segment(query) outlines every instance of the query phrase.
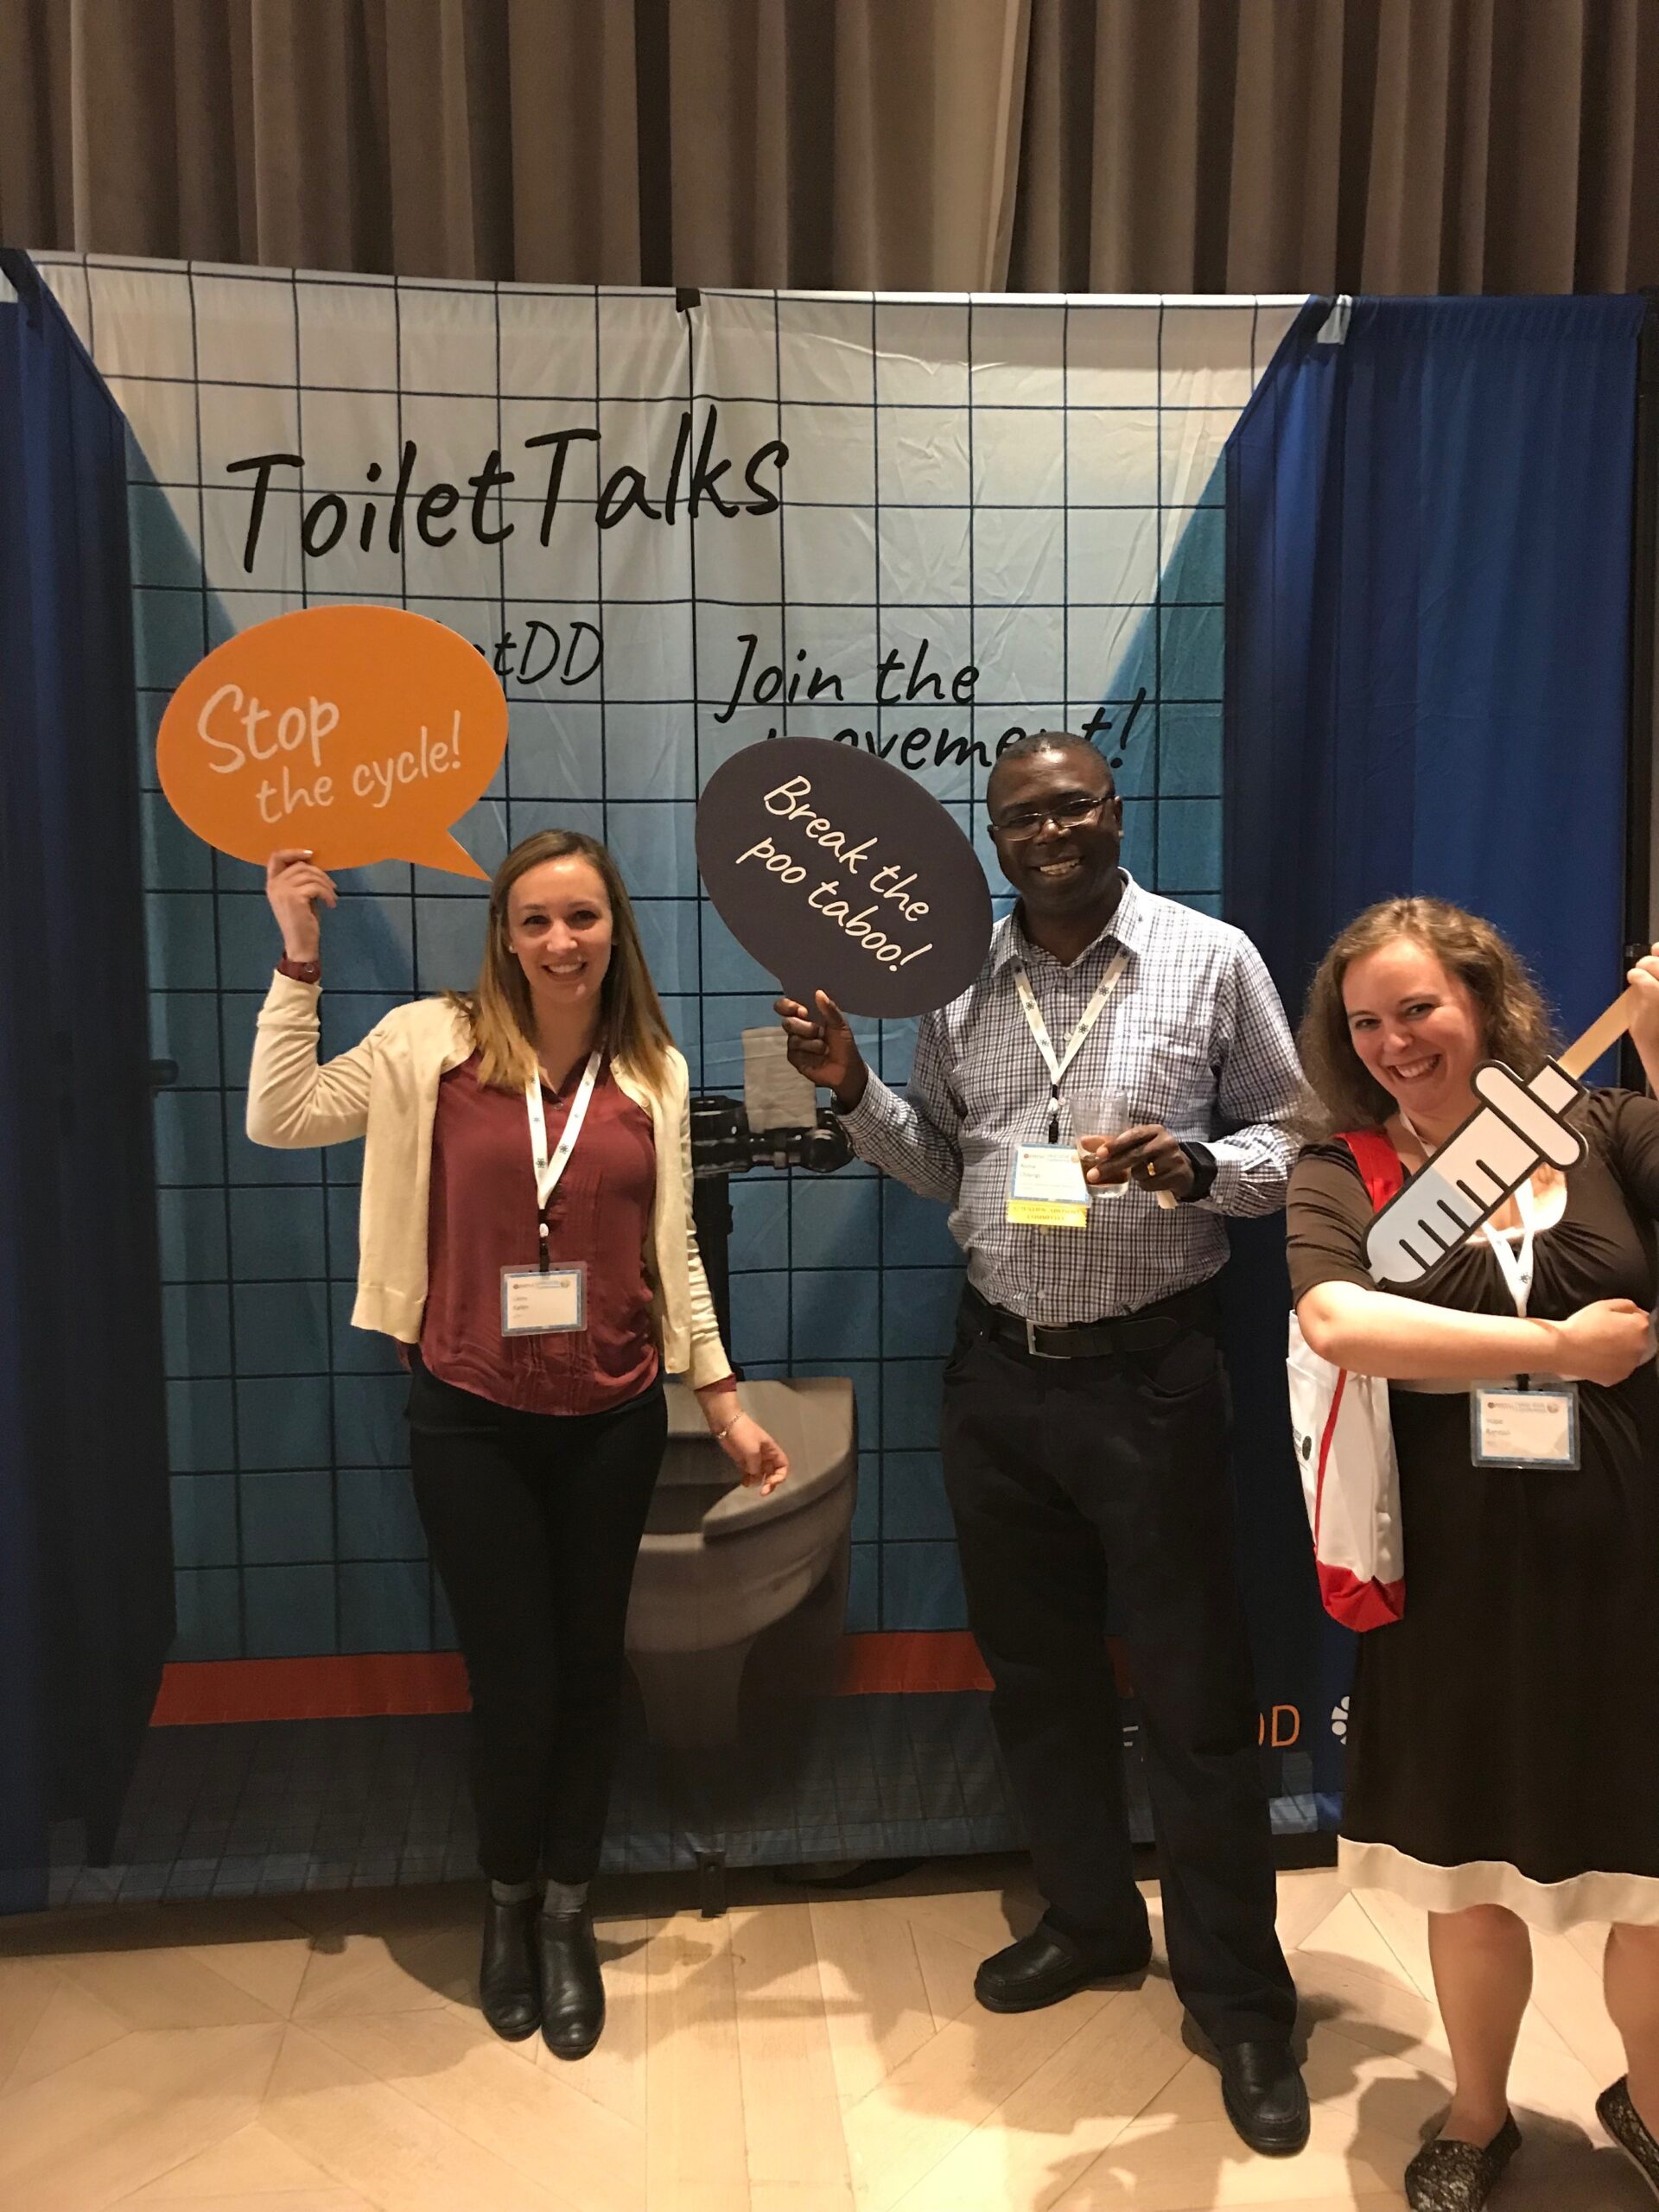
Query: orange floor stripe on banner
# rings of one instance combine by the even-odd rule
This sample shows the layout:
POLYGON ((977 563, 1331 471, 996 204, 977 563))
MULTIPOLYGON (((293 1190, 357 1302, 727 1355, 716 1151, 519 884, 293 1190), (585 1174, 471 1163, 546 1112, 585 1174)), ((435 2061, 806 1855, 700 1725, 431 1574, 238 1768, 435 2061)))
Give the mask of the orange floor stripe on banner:
MULTIPOLYGON (((448 1713, 466 1710, 468 1700, 464 1668, 458 1653, 379 1654, 169 1664, 166 1669, 150 1724, 156 1726, 448 1713)), ((844 1638, 836 1694, 851 1695, 987 1689, 990 1682, 969 1633, 956 1630, 853 1634, 844 1638)))
POLYGON ((988 1690, 991 1682, 971 1634, 964 1630, 870 1632, 849 1635, 843 1638, 836 1691, 842 1695, 988 1690))
POLYGON ((469 1701, 464 1667, 458 1653, 378 1654, 171 1664, 164 1668, 162 1688, 151 1716, 152 1726, 442 1713, 466 1711, 469 1701))

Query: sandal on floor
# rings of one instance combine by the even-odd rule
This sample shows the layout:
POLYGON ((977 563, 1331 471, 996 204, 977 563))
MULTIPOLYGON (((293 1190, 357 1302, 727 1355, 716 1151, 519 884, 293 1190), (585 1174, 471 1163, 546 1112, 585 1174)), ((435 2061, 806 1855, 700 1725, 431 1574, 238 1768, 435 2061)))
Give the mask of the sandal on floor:
POLYGON ((1596 2112, 1607 2133, 1637 2169, 1659 2197, 1659 2144, 1637 2112, 1629 2093, 1627 2077, 1622 2077, 1597 2099, 1596 2112))
POLYGON ((1404 2176, 1406 2199, 1411 2212, 1481 2212, 1521 2144, 1521 2136, 1511 2114, 1496 2137, 1484 2148, 1454 2139, 1440 2137, 1427 2145, 1409 2162, 1404 2176))

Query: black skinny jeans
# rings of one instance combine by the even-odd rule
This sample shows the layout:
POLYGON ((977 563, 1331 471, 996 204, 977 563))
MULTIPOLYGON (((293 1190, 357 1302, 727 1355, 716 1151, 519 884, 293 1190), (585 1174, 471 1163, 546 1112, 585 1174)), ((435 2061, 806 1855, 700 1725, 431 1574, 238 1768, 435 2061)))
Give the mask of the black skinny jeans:
POLYGON ((409 1411, 413 1487, 432 1559, 448 1597, 468 1673, 473 1700, 472 1777, 481 1869, 493 1880, 587 1882, 597 1870, 613 1768, 626 1619, 632 1575, 666 1441, 667 1411, 661 1382, 605 1414, 554 1417, 511 1410, 433 1377, 413 1355, 409 1411))

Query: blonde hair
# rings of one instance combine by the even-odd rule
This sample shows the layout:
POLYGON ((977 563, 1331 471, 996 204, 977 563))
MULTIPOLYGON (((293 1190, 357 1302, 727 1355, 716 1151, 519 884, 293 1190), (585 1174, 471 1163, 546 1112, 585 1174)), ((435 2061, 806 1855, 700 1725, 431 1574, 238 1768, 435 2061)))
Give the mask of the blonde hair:
POLYGON ((1491 924, 1440 898, 1416 896, 1383 901, 1365 910, 1342 931, 1326 952, 1313 980, 1298 1035, 1299 1053, 1318 1108, 1313 1122, 1317 1134, 1381 1126, 1395 1109, 1396 1101, 1365 1069, 1354 1048, 1343 997, 1344 973, 1354 962, 1403 937, 1421 944, 1469 989, 1477 1007, 1484 1055, 1505 1062, 1525 1079, 1535 1074, 1553 1050, 1555 1029, 1548 1007, 1518 954, 1491 924))
POLYGON ((508 899, 512 887, 528 871, 551 861, 578 857, 593 867, 603 883, 613 918, 611 960, 602 985, 599 1038, 613 1061, 653 1089, 661 1086, 673 1039, 644 957, 631 902, 615 861, 603 843, 579 831, 550 829, 523 841, 506 855, 493 878, 488 905, 486 945, 476 989, 469 994, 449 992, 447 998, 467 1017, 480 1058, 479 1082, 502 1090, 522 1090, 538 1065, 529 984, 509 940, 508 899))

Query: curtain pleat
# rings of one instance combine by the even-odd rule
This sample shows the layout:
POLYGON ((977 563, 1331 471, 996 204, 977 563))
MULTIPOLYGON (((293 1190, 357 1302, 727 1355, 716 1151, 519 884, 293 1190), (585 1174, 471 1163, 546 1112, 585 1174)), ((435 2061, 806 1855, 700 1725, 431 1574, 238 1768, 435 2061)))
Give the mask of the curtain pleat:
POLYGON ((465 278, 832 288, 1422 292, 1622 290, 1659 280, 1659 0, 0 0, 0 238, 35 246, 465 278))

